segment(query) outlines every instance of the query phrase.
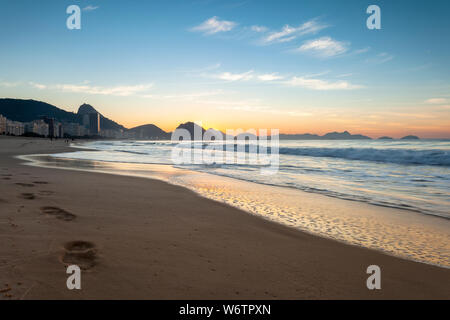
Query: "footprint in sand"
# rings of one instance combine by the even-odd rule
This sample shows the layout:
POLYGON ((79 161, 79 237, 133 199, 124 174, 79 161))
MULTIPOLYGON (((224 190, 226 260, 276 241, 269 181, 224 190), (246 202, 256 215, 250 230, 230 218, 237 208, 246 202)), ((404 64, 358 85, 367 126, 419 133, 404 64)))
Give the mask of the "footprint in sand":
POLYGON ((58 219, 65 221, 71 221, 75 219, 76 217, 77 216, 64 210, 60 208, 56 207, 42 207, 41 209, 42 213, 46 214, 47 215, 54 216, 58 219))
POLYGON ((32 193, 22 193, 20 196, 20 198, 24 199, 31 200, 35 199, 35 195, 32 193))
POLYGON ((34 187, 34 184, 24 183, 14 183, 17 185, 24 187, 34 187))
POLYGON ((62 263, 66 265, 75 265, 79 266, 83 270, 88 270, 94 267, 97 263, 97 250, 95 244, 90 242, 82 241, 71 241, 64 245, 64 252, 61 258, 62 263))

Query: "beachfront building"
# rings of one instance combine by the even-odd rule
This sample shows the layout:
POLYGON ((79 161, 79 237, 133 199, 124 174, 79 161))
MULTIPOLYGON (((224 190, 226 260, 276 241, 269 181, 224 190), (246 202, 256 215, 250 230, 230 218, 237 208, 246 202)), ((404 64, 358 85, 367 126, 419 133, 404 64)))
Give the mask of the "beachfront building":
POLYGON ((64 123, 63 126, 63 130, 65 134, 71 137, 77 137, 84 136, 86 133, 86 129, 78 123, 64 123))
POLYGON ((6 123, 6 134, 18 136, 23 135, 25 132, 25 127, 24 123, 20 122, 7 120, 6 123))
POLYGON ((105 129, 106 130, 101 130, 100 135, 102 137, 112 139, 118 139, 123 138, 123 130, 119 130, 105 129))
POLYGON ((81 125, 79 129, 80 135, 78 136, 88 136, 89 134, 89 130, 86 128, 82 126, 81 125))
POLYGON ((49 127, 47 123, 43 120, 36 120, 32 122, 32 128, 31 132, 45 137, 48 136, 49 132, 49 127))
POLYGON ((0 116, 0 134, 6 134, 6 128, 7 120, 5 116, 4 118, 1 114, 0 116))
POLYGON ((62 124, 63 130, 63 136, 66 135, 66 136, 75 137, 81 137, 89 135, 89 129, 84 126, 85 125, 81 125, 78 123, 64 123, 62 124))
POLYGON ((88 129, 89 133, 87 134, 92 135, 99 135, 101 130, 100 129, 100 114, 95 112, 90 113, 86 114, 83 117, 83 123, 84 127, 88 129))
POLYGON ((90 113, 89 116, 89 126, 90 134, 93 135, 99 135, 101 130, 100 129, 100 117, 99 113, 90 113))
POLYGON ((55 132, 54 131, 54 136, 59 138, 63 138, 64 134, 63 125, 59 122, 55 124, 54 128, 55 132))
POLYGON ((44 116, 41 118, 48 126, 48 131, 46 135, 46 136, 51 137, 55 137, 55 122, 53 118, 49 118, 49 117, 44 116))
POLYGON ((48 117, 44 116, 40 119, 43 121, 48 125, 48 131, 46 135, 46 136, 50 137, 61 138, 63 137, 63 128, 61 123, 57 122, 56 122, 54 118, 50 118, 48 117))

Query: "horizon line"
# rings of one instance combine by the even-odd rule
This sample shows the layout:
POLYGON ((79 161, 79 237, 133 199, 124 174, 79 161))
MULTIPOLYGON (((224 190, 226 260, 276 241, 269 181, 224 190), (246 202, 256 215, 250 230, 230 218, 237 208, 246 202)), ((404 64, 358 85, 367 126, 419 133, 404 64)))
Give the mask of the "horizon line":
MULTIPOLYGON (((373 140, 378 140, 385 137, 394 140, 400 140, 406 137, 410 136, 414 136, 422 140, 450 140, 450 137, 423 138, 416 134, 412 133, 407 134, 403 135, 398 135, 398 137, 393 137, 387 134, 381 134, 378 136, 371 135, 363 133, 351 133, 349 129, 345 129, 342 131, 330 129, 330 131, 326 130, 327 132, 321 134, 319 133, 303 132, 289 133, 281 132, 281 130, 277 128, 258 128, 257 131, 264 129, 268 130, 280 130, 279 135, 295 136, 296 135, 312 135, 321 138, 328 134, 337 133, 339 134, 348 133, 352 136, 364 136, 373 140)), ((183 124, 192 123, 197 124, 198 121, 193 121, 189 120, 187 121, 181 122, 177 125, 174 125, 175 129, 167 131, 163 129, 155 123, 146 123, 138 125, 132 127, 121 124, 115 120, 112 119, 105 116, 94 107, 88 103, 84 102, 77 108, 79 108, 84 105, 88 105, 98 112, 101 116, 116 123, 121 126, 127 130, 131 130, 139 127, 149 125, 153 125, 160 129, 166 133, 171 133, 176 130, 179 126, 183 124)), ((0 100, 14 100, 31 101, 48 104, 63 111, 77 115, 77 112, 69 111, 67 110, 47 102, 41 100, 37 100, 33 98, 15 98, 3 97, 5 98, 0 98, 0 100)), ((244 133, 255 128, 251 128, 245 129, 241 128, 229 129, 222 130, 212 127, 206 129, 202 127, 205 131, 210 129, 218 131, 226 135, 226 130, 243 130, 244 133)), ((355 139, 348 139, 351 140, 357 140, 355 139)), ((258 133, 257 136, 261 136, 258 133)))

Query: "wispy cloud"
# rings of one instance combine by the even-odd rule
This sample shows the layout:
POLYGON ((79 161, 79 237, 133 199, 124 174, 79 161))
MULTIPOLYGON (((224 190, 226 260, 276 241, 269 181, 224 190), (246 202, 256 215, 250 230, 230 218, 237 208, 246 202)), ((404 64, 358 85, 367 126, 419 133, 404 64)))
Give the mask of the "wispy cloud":
POLYGON ((201 101, 202 98, 225 94, 224 93, 224 91, 219 89, 219 90, 206 91, 200 92, 181 94, 157 95, 146 95, 140 96, 146 98, 150 98, 162 100, 188 101, 201 101))
POLYGON ((353 75, 353 73, 344 73, 346 74, 342 74, 335 76, 338 78, 344 78, 349 77, 353 75))
POLYGON ((425 103, 430 104, 443 104, 447 103, 448 100, 444 98, 430 98, 425 101, 425 103))
POLYGON ((254 25, 252 27, 251 25, 251 30, 255 32, 258 32, 259 33, 268 31, 268 28, 264 26, 254 25))
POLYGON ((15 82, 6 82, 0 81, 0 87, 3 87, 10 88, 18 86, 21 83, 15 82))
POLYGON ((99 8, 99 6, 95 6, 89 5, 85 7, 81 10, 86 11, 93 11, 99 8))
POLYGON ((330 81, 318 79, 302 77, 293 77, 292 79, 286 82, 287 85, 296 87, 300 87, 308 89, 317 90, 350 90, 362 88, 364 86, 352 84, 350 82, 341 80, 337 81, 330 81))
POLYGON ((252 70, 248 70, 250 71, 239 73, 225 72, 214 74, 202 74, 202 76, 209 78, 217 79, 230 82, 242 81, 257 80, 255 81, 270 82, 286 78, 285 77, 276 73, 272 73, 260 74, 256 73, 252 70))
POLYGON ((55 86, 55 88, 66 92, 83 93, 99 95, 124 96, 129 96, 133 95, 147 91, 153 87, 153 84, 149 83, 150 84, 143 84, 127 86, 102 87, 100 86, 79 85, 73 84, 59 84, 55 86))
POLYGON ((54 84, 50 85, 32 82, 29 82, 29 85, 33 87, 41 90, 45 89, 52 90, 59 90, 65 92, 79 93, 88 94, 100 95, 123 96, 130 96, 145 93, 153 87, 152 83, 134 85, 114 86, 110 87, 98 86, 94 86, 88 85, 86 81, 82 84, 54 84))
POLYGON ((254 77, 253 72, 253 70, 252 70, 242 73, 237 73, 225 72, 213 75, 210 77, 218 79, 232 82, 233 81, 246 81, 251 79, 254 77))
POLYGON ((322 37, 320 38, 306 41, 299 47, 297 51, 302 52, 311 53, 318 56, 323 57, 331 57, 339 55, 344 53, 348 51, 348 43, 343 42, 335 40, 330 37, 322 37))
POLYGON ((29 82, 30 85, 35 88, 42 90, 47 88, 47 85, 41 84, 39 83, 29 82))
POLYGON ((329 26, 319 23, 316 18, 308 21, 297 27, 293 27, 289 25, 284 26, 281 31, 272 32, 268 35, 261 41, 266 44, 273 43, 288 42, 293 40, 300 36, 304 35, 317 33, 319 31, 329 26))
POLYGON ((393 58, 394 60, 394 56, 385 52, 381 53, 372 58, 367 59, 366 61, 370 63, 381 64, 392 60, 393 58))
POLYGON ((353 53, 356 54, 362 54, 368 52, 370 49, 370 47, 366 47, 364 48, 355 50, 353 53))
POLYGON ((201 24, 197 26, 190 29, 191 31, 196 32, 201 32, 207 35, 215 34, 221 32, 225 32, 230 31, 238 24, 236 23, 231 21, 221 20, 216 16, 214 16, 201 24))
POLYGON ((323 71, 318 73, 310 74, 303 75, 304 78, 315 78, 320 77, 324 75, 328 74, 332 71, 328 70, 323 71))
POLYGON ((280 80, 284 78, 284 77, 279 75, 275 73, 271 73, 273 74, 264 74, 257 76, 257 79, 261 81, 268 81, 266 82, 280 80))
POLYGON ((325 80, 317 78, 328 73, 328 71, 313 75, 295 76, 289 79, 288 80, 286 75, 281 75, 277 73, 257 73, 252 70, 241 73, 224 72, 216 74, 203 74, 202 76, 210 78, 217 79, 229 82, 248 81, 256 81, 279 84, 286 85, 292 87, 301 87, 313 90, 350 90, 362 88, 364 86, 353 84, 344 80, 325 80))

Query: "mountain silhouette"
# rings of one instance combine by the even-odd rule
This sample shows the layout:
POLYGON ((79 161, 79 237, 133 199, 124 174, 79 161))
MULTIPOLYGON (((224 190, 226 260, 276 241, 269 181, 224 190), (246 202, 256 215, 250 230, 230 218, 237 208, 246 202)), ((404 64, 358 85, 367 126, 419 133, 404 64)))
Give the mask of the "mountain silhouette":
POLYGON ((348 132, 349 131, 345 131, 341 133, 337 132, 334 132, 328 133, 323 136, 322 135, 322 139, 332 140, 336 140, 361 139, 371 139, 370 137, 364 136, 359 134, 353 135, 348 132))
POLYGON ((168 133, 153 124, 146 124, 148 125, 144 125, 133 128, 128 130, 129 133, 134 134, 134 136, 138 139, 170 139, 172 133, 168 133))
POLYGON ((182 124, 181 124, 177 127, 175 131, 180 130, 178 129, 183 129, 187 130, 190 134, 190 139, 193 140, 196 138, 195 135, 196 132, 201 133, 201 137, 198 138, 203 138, 203 136, 206 130, 193 122, 187 122, 182 124))
POLYGON ((95 113, 99 113, 95 108, 88 104, 84 104, 80 106, 78 110, 78 114, 86 114, 95 113))
POLYGON ((79 122, 79 116, 72 112, 65 111, 47 103, 33 100, 9 99, 0 99, 0 114, 13 121, 28 122, 39 119, 42 117, 54 118, 62 122, 79 122))
POLYGON ((123 126, 117 123, 116 122, 105 117, 92 106, 88 104, 84 104, 79 107, 77 115, 78 114, 81 119, 83 115, 93 113, 99 113, 100 115, 100 126, 101 130, 127 130, 123 126))
POLYGON ((280 140, 354 140, 371 139, 371 138, 363 135, 357 134, 352 134, 347 131, 339 133, 340 132, 331 132, 321 136, 314 134, 308 134, 310 133, 302 134, 280 134, 280 140))
POLYGON ((419 140, 420 138, 416 136, 412 135, 408 135, 406 136, 401 138, 401 140, 419 140))

